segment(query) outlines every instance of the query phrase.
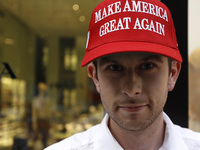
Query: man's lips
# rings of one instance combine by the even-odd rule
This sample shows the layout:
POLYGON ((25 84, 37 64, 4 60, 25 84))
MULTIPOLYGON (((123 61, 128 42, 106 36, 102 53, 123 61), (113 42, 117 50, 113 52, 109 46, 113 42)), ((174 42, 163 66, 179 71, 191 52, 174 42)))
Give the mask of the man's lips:
POLYGON ((145 105, 130 105, 118 106, 118 108, 129 112, 138 112, 146 107, 147 107, 146 103, 145 105))

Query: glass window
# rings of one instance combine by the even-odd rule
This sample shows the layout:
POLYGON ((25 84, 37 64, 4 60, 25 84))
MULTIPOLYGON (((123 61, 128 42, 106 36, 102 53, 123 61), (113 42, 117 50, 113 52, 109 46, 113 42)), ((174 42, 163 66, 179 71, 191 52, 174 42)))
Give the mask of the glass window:
POLYGON ((85 1, 75 0, 61 0, 51 1, 47 0, 43 1, 37 0, 14 0, 10 1, 0 0, 0 150, 9 149, 42 149, 47 146, 63 139, 75 133, 85 130, 98 123, 102 120, 104 111, 94 85, 87 73, 86 68, 79 67, 84 55, 89 22, 93 8, 103 0, 89 0, 85 1), (11 70, 17 78, 13 78, 13 74, 5 67, 4 63, 8 64, 11 70))
POLYGON ((198 15, 200 12, 199 8, 200 4, 200 1, 196 0, 192 0, 194 1, 189 1, 189 127, 194 130, 200 132, 200 98, 199 100, 200 94, 200 41, 199 37, 200 33, 199 27, 200 25, 200 16, 198 15))

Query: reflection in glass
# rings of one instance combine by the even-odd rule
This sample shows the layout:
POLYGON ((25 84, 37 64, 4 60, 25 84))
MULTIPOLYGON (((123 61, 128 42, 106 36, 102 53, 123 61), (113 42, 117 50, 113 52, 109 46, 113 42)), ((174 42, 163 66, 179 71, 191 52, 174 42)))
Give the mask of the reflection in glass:
POLYGON ((93 7, 103 0, 89 1, 80 1, 75 4, 73 0, 43 1, 36 0, 24 1, 18 1, 0 0, 0 61, 9 63, 12 67, 13 71, 18 79, 12 79, 7 76, 3 76, 0 85, 0 149, 4 150, 20 147, 20 149, 27 149, 37 150, 63 139, 77 132, 83 131, 100 122, 103 116, 103 109, 98 95, 93 84, 87 74, 86 68, 81 68, 80 64, 84 54, 86 38, 90 15, 93 7), (46 91, 41 92, 41 83, 46 87, 46 91))
POLYGON ((194 130, 200 132, 200 48, 198 48, 190 55, 189 60, 189 127, 194 130))

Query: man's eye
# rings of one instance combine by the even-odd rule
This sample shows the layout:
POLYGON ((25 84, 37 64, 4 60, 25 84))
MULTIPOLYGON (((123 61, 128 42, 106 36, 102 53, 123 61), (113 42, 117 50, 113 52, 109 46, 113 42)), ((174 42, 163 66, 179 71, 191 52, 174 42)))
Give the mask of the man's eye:
POLYGON ((141 68, 141 69, 146 70, 152 69, 154 66, 154 64, 152 63, 146 63, 142 65, 141 68))
POLYGON ((109 65, 108 68, 110 71, 123 71, 123 67, 119 65, 109 65))

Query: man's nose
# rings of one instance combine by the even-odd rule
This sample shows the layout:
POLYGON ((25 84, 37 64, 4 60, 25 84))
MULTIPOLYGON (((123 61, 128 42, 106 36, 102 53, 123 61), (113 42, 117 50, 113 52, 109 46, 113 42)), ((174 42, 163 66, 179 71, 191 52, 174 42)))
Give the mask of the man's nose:
POLYGON ((135 71, 129 71, 125 76, 121 89, 123 94, 128 95, 126 96, 132 97, 139 96, 142 92, 142 79, 140 75, 135 71))

